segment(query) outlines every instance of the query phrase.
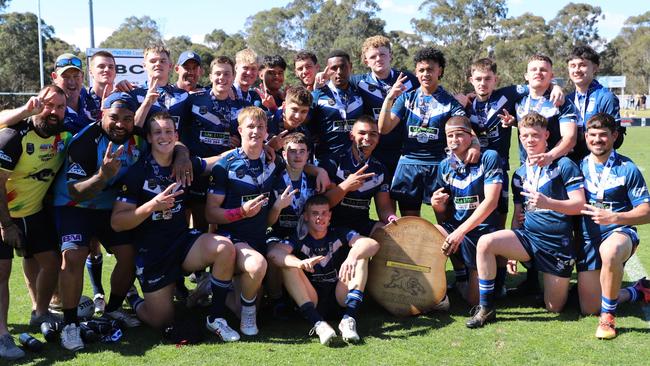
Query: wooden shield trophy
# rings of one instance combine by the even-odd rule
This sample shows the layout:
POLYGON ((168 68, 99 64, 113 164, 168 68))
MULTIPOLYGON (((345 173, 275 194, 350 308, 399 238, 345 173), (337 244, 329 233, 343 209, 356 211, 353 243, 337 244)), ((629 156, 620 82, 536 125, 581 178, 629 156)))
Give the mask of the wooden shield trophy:
POLYGON ((396 316, 406 316, 422 314, 432 310, 443 300, 446 294, 446 287, 445 266, 447 258, 442 252, 441 247, 444 242, 445 238, 432 223, 419 217, 403 217, 397 221, 375 231, 372 236, 381 246, 380 251, 370 260, 367 290, 372 297, 389 312, 396 316))

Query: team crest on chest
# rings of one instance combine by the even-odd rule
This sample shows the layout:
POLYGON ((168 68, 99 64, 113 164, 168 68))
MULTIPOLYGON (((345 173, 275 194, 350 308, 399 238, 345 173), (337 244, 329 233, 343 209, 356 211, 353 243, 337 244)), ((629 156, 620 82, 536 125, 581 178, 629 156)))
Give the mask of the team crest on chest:
POLYGON ((240 179, 244 177, 245 175, 245 170, 244 168, 240 168, 235 171, 236 177, 240 179))
POLYGON ((336 104, 335 100, 330 98, 329 100, 328 98, 328 105, 333 106, 336 104))
POLYGON ((31 155, 32 154, 34 153, 35 148, 33 143, 27 143, 26 146, 26 152, 31 155))

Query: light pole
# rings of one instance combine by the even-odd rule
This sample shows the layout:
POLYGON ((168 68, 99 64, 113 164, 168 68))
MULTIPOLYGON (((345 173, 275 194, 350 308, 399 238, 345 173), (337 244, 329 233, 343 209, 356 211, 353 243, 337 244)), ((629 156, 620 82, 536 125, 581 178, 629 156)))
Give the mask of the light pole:
POLYGON ((94 27, 93 8, 93 4, 92 0, 89 0, 89 8, 90 28, 90 46, 91 48, 95 48, 94 35, 94 27))
POLYGON ((42 37, 41 28, 41 13, 40 0, 38 0, 38 14, 37 18, 38 24, 37 23, 38 31, 38 37, 39 59, 39 65, 40 81, 40 85, 41 89, 43 88, 44 84, 44 69, 42 37))

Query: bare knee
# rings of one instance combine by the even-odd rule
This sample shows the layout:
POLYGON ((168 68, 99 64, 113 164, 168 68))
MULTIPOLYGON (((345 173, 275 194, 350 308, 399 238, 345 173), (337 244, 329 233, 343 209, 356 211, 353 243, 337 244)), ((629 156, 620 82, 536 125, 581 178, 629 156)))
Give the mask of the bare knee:
POLYGON ((493 237, 492 235, 488 234, 486 235, 482 235, 479 239, 477 245, 477 255, 490 253, 494 242, 493 237))
POLYGON ((258 255, 250 257, 246 260, 246 269, 249 274, 252 278, 262 280, 266 273, 268 265, 266 259, 261 255, 258 255))
POLYGON ((229 261, 234 262, 236 255, 236 251, 234 246, 231 242, 227 241, 217 241, 208 246, 207 251, 205 255, 212 259, 212 262, 217 261, 229 261))
POLYGON ((610 245, 600 245, 599 252, 604 266, 618 266, 622 264, 626 258, 624 258, 625 254, 629 251, 625 244, 612 244, 610 245))

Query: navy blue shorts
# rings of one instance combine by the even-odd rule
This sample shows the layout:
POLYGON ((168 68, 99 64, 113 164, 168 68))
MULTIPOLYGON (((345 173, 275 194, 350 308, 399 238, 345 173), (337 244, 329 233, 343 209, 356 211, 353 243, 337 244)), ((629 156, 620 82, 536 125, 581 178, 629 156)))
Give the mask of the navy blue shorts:
POLYGON ((553 249, 549 249, 550 245, 545 245, 548 239, 525 230, 521 229, 515 229, 513 231, 528 254, 531 257, 531 261, 521 263, 527 268, 533 268, 541 272, 550 274, 565 278, 570 278, 575 262, 575 256, 569 239, 566 252, 559 252, 553 249))
POLYGON ((218 227, 217 231, 217 235, 223 236, 227 238, 235 245, 238 243, 246 243, 252 248, 260 253, 265 256, 267 251, 267 240, 262 240, 259 242, 253 242, 249 240, 245 240, 229 232, 222 230, 221 231, 218 227))
POLYGON ((343 314, 345 310, 345 307, 340 306, 336 298, 336 288, 338 281, 333 283, 327 282, 310 282, 316 291, 318 299, 318 303, 316 308, 318 312, 324 319, 328 320, 339 319, 343 314))
POLYGON ((136 276, 140 283, 143 293, 149 293, 154 292, 174 283, 179 279, 183 278, 185 274, 182 268, 182 264, 195 242, 202 234, 199 230, 187 230, 185 234, 176 239, 172 245, 173 249, 169 251, 163 258, 148 259, 146 254, 138 254, 136 258, 136 276))
MULTIPOLYGON (((483 235, 489 234, 494 231, 483 230, 485 231, 479 233, 473 230, 465 236, 463 241, 460 246, 460 253, 462 256, 464 264, 468 267, 473 269, 477 269, 476 258, 477 245, 479 238, 483 235)), ((456 228, 449 223, 443 223, 441 226, 446 230, 448 234, 451 234, 456 228)))
MULTIPOLYGON (((50 251, 54 251, 58 250, 58 241, 53 219, 47 210, 42 210, 34 214, 21 218, 12 218, 12 220, 22 232, 25 239, 24 258, 32 258, 34 254, 50 251)), ((14 248, 2 242, 0 237, 0 259, 13 259, 14 248)))
POLYGON ((379 221, 368 218, 363 218, 353 219, 344 217, 340 217, 332 221, 331 226, 336 227, 343 227, 354 230, 363 236, 369 237, 371 232, 375 225, 379 221))
POLYGON ((92 238, 96 238, 107 249, 113 246, 129 244, 133 244, 133 231, 116 232, 111 227, 111 210, 100 210, 75 207, 59 206, 55 208, 56 222, 60 240, 62 252, 69 249, 75 249, 79 247, 88 247, 92 238))
POLYGON ((438 168, 438 164, 420 164, 404 163, 400 161, 397 166, 397 168, 391 184, 390 195, 392 199, 400 201, 400 209, 413 210, 419 210, 423 202, 430 204, 430 200, 435 182, 438 168))
POLYGON ((636 228, 629 226, 623 226, 621 227, 601 234, 601 238, 599 242, 595 242, 589 238, 583 239, 581 234, 580 237, 579 244, 577 247, 577 257, 576 268, 578 272, 582 272, 596 270, 600 270, 602 266, 602 260, 599 251, 600 244, 615 232, 621 233, 629 237, 633 245, 633 249, 639 245, 640 241, 636 228))
POLYGON ((270 244, 279 242, 289 237, 296 232, 296 228, 292 229, 284 228, 277 229, 269 228, 266 234, 266 242, 267 248, 270 244))

